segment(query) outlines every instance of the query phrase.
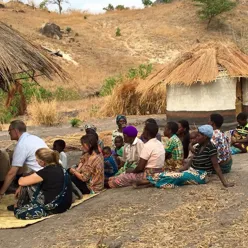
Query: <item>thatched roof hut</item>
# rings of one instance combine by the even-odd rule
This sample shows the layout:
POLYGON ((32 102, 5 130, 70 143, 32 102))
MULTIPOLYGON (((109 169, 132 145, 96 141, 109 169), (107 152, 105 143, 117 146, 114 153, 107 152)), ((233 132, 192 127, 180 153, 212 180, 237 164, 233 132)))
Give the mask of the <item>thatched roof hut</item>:
POLYGON ((210 42, 203 44, 199 44, 192 48, 189 52, 185 52, 172 62, 162 66, 157 72, 152 75, 137 88, 137 92, 142 93, 142 98, 146 98, 154 88, 164 86, 167 92, 167 107, 166 111, 168 119, 175 120, 185 118, 190 120, 195 123, 205 123, 210 113, 215 112, 220 112, 226 117, 226 121, 230 122, 235 121, 235 114, 244 110, 248 111, 248 76, 248 56, 239 50, 233 43, 210 42))
POLYGON ((67 79, 67 75, 58 64, 51 60, 45 55, 35 46, 25 39, 21 34, 9 27, 4 23, 0 22, 0 88, 8 92, 10 84, 15 82, 15 80, 19 78, 22 73, 25 73, 25 78, 27 75, 34 79, 35 77, 40 76, 46 77, 47 79, 52 80, 52 78, 57 76, 65 81, 67 79))

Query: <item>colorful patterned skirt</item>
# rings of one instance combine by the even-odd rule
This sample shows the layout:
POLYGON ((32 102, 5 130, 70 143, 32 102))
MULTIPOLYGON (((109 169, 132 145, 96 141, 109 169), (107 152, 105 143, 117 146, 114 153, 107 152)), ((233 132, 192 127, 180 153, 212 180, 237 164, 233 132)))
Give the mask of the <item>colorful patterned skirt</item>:
POLYGON ((190 185, 205 184, 206 182, 207 172, 203 170, 196 170, 192 168, 182 172, 168 172, 156 173, 152 175, 147 176, 148 181, 158 188, 174 188, 180 186, 186 185, 190 185))
POLYGON ((131 186, 132 184, 140 181, 146 179, 148 175, 151 176, 156 173, 160 173, 164 170, 161 168, 151 169, 147 168, 144 172, 138 173, 123 173, 117 176, 109 178, 109 182, 108 183, 110 188, 115 188, 131 186))

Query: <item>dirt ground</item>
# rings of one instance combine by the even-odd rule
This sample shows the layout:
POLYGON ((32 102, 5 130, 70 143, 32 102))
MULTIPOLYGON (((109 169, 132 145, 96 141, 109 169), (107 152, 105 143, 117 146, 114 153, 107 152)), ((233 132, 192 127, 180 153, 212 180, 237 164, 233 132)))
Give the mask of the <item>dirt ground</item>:
POLYGON ((24 248, 45 247, 97 247, 98 242, 109 245, 104 247, 123 247, 128 248, 143 247, 191 247, 248 247, 248 241, 247 237, 248 227, 247 200, 248 193, 247 184, 248 166, 247 155, 235 155, 233 170, 227 177, 230 181, 235 181, 235 187, 224 189, 215 175, 207 185, 197 186, 187 186, 170 190, 162 190, 154 188, 140 189, 127 188, 108 190, 96 197, 73 209, 68 212, 23 229, 0 230, 0 237, 1 247, 20 247, 24 248))

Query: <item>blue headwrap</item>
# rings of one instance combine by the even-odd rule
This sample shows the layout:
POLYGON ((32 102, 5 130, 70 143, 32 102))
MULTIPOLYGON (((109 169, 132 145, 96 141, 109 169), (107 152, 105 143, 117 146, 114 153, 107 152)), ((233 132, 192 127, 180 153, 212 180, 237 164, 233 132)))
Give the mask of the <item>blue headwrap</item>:
POLYGON ((198 129, 199 132, 204 135, 211 139, 213 135, 213 127, 210 125, 202 125, 204 126, 200 126, 198 129))
POLYGON ((119 121, 122 119, 126 121, 127 123, 127 119, 126 116, 122 115, 117 115, 116 119, 116 123, 118 126, 119 121))

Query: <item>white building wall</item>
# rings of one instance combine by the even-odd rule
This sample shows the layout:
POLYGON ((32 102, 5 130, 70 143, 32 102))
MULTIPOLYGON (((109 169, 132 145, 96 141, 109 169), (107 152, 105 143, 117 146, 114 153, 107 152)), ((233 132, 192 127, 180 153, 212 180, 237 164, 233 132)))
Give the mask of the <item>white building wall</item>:
POLYGON ((175 85, 167 87, 167 111, 206 111, 231 110, 235 109, 236 93, 236 78, 221 78, 212 83, 206 84, 197 83, 189 87, 182 85, 175 85))
POLYGON ((243 82, 242 88, 243 96, 243 105, 248 106, 248 79, 245 79, 243 82))

